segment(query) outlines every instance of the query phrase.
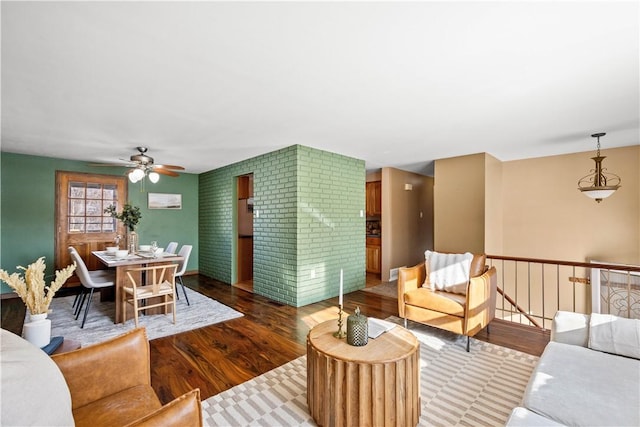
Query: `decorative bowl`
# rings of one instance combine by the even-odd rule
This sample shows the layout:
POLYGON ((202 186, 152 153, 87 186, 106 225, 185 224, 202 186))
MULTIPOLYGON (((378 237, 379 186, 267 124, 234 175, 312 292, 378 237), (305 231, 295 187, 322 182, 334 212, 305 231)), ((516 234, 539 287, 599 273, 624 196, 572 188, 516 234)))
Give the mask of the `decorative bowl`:
POLYGON ((106 250, 107 254, 112 255, 113 255, 120 249, 117 247, 106 247, 106 250))
POLYGON ((119 259, 123 259, 127 257, 128 253, 128 250, 117 250, 115 253, 115 257, 119 259))
POLYGON ((139 250, 143 252, 150 252, 151 250, 151 245, 139 245, 139 250))

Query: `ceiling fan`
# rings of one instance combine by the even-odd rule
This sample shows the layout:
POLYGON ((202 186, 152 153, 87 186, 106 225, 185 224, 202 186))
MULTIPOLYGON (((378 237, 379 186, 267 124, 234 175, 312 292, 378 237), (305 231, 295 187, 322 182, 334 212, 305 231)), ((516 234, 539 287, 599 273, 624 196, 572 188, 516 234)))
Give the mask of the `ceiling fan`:
POLYGON ((146 154, 148 147, 136 147, 138 153, 131 156, 129 161, 122 159, 125 163, 101 163, 91 164, 91 166, 122 166, 131 168, 127 172, 128 177, 132 183, 136 183, 146 177, 153 183, 159 182, 159 174, 175 177, 180 175, 173 170, 185 170, 182 166, 163 164, 155 164, 154 159, 146 154))

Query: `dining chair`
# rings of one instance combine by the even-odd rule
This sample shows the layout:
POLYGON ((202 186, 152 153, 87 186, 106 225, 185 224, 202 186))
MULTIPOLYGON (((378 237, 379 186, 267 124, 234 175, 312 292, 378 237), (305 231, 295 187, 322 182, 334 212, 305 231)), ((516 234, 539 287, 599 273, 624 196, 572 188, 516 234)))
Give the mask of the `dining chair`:
POLYGON ((165 249, 165 253, 175 254, 178 246, 178 243, 176 242, 170 242, 165 249))
MULTIPOLYGON (((190 254, 192 250, 192 245, 183 245, 180 249, 178 256, 185 258, 181 261, 179 261, 178 270, 175 275, 181 286, 186 300, 188 305, 190 305, 182 277, 186 270, 190 254)), ((179 299, 179 293, 178 296, 179 299)))
POLYGON ((127 269, 126 274, 129 282, 122 287, 123 319, 126 324, 127 308, 127 304, 133 305, 134 312, 135 326, 138 327, 139 321, 139 312, 141 311, 164 306, 164 314, 169 314, 169 309, 172 305, 173 323, 176 324, 175 275, 178 264, 158 265, 127 269), (146 303, 142 305, 139 302, 146 299, 146 303), (142 281, 144 277, 144 284, 142 281))
POLYGON ((84 327, 92 300, 93 294, 95 289, 102 289, 115 286, 115 276, 113 272, 106 270, 95 270, 89 271, 86 266, 82 258, 74 247, 70 246, 68 251, 72 259, 76 264, 76 273, 83 287, 81 294, 78 294, 74 302, 75 308, 74 314, 76 321, 81 313, 88 292, 89 296, 82 322, 81 329, 84 327))

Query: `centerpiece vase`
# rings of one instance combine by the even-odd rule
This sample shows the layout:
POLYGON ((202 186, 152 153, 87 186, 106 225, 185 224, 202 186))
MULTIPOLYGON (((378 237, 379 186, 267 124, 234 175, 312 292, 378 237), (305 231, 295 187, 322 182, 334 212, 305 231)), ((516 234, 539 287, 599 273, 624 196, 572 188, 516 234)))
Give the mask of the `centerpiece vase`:
POLYGON ((134 231, 130 231, 127 235, 127 249, 128 249, 130 253, 134 253, 138 251, 139 242, 138 241, 138 236, 136 232, 134 231))
POLYGON ((23 324, 23 337, 34 345, 41 348, 49 344, 51 340, 51 320, 47 319, 47 313, 35 314, 29 313, 30 322, 23 324))

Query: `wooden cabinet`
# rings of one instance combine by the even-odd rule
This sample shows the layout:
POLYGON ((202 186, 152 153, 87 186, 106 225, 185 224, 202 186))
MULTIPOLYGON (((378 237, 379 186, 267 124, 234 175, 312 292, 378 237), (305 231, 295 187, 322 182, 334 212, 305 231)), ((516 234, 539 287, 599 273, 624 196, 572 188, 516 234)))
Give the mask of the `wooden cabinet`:
POLYGON ((366 216, 381 216, 381 181, 366 182, 366 216))
POLYGON ((238 199, 248 199, 253 197, 253 174, 238 176, 238 184, 237 188, 238 194, 238 199))
POLYGON ((373 273, 381 273, 381 238, 372 238, 368 237, 366 240, 366 272, 373 273))

